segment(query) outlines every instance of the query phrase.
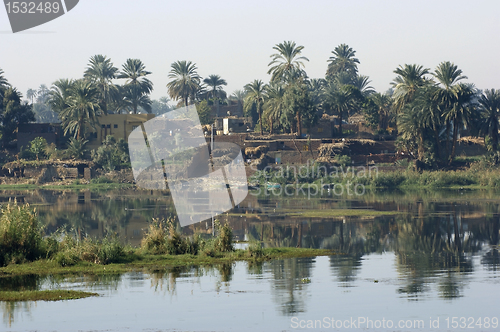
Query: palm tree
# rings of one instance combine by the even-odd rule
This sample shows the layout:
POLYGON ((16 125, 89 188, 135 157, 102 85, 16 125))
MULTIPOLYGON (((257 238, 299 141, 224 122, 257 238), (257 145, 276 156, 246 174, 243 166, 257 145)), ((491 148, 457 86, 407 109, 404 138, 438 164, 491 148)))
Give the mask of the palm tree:
POLYGON ((319 78, 321 79, 313 79, 309 80, 306 82, 308 86, 310 98, 311 98, 311 102, 314 108, 317 112, 317 113, 321 113, 323 110, 322 105, 324 92, 324 88, 326 84, 326 80, 319 78))
POLYGON ((272 75, 271 82, 282 81, 293 71, 295 75, 298 73, 302 74, 301 68, 305 67, 303 61, 310 61, 305 57, 300 55, 305 46, 297 46, 295 42, 291 41, 283 41, 285 42, 275 45, 272 49, 278 52, 271 55, 272 61, 267 65, 272 67, 266 72, 272 75))
POLYGON ((393 72, 398 75, 391 84, 394 88, 394 92, 393 96, 396 113, 400 111, 405 105, 413 100, 418 89, 429 83, 429 81, 424 76, 429 73, 429 69, 420 65, 412 64, 411 65, 405 64, 404 66, 400 66, 393 72))
POLYGON ((270 134, 273 134, 274 123, 280 119, 283 115, 285 111, 285 105, 284 100, 285 90, 282 85, 277 83, 273 83, 266 87, 266 95, 264 105, 264 117, 269 120, 270 134))
POLYGON ((378 129, 382 130, 386 130, 388 128, 390 115, 392 104, 392 100, 390 95, 386 93, 374 93, 370 95, 370 99, 373 101, 377 108, 378 118, 378 129))
POLYGON ((326 74, 326 78, 330 78, 342 72, 347 73, 352 77, 357 76, 357 66, 360 62, 355 56, 356 51, 355 51, 350 47, 346 44, 341 44, 334 49, 333 54, 327 62, 329 62, 326 74))
POLYGON ((131 109, 135 115, 139 106, 147 112, 147 113, 151 113, 151 108, 152 102, 149 96, 142 91, 141 92, 140 87, 134 85, 126 85, 117 91, 121 91, 120 95, 124 96, 121 104, 122 108, 127 108, 131 109))
POLYGON ((85 137, 85 131, 86 127, 90 127, 95 128, 95 125, 98 124, 98 120, 97 116, 101 114, 101 110, 99 104, 99 92, 93 84, 85 80, 77 80, 71 90, 71 94, 68 100, 68 107, 61 111, 60 114, 65 135, 71 133, 78 140, 85 137))
POLYGON ((210 75, 202 81, 211 89, 208 92, 210 96, 214 99, 223 98, 221 97, 225 96, 225 93, 222 88, 222 87, 227 85, 227 82, 218 75, 210 75))
POLYGON ((96 55, 90 58, 88 67, 85 71, 84 76, 86 78, 96 85, 100 94, 100 103, 102 111, 106 114, 109 112, 107 106, 114 94, 116 97, 117 87, 112 83, 112 79, 115 79, 119 68, 114 67, 110 59, 102 55, 96 55))
POLYGON ((340 85, 333 82, 329 82, 325 87, 325 98, 324 100, 327 107, 328 108, 335 111, 338 115, 339 125, 339 132, 342 136, 342 123, 344 115, 348 116, 350 110, 356 107, 359 102, 363 99, 361 92, 355 87, 351 85, 340 85))
POLYGON ((35 99, 37 95, 37 91, 33 89, 31 89, 31 88, 27 90, 26 98, 27 97, 30 101, 31 99, 31 103, 33 106, 34 102, 34 98, 35 99))
POLYGON ((434 85, 429 85, 419 90, 419 92, 415 99, 415 103, 421 111, 421 117, 422 125, 427 128, 431 128, 434 134, 435 145, 436 151, 436 157, 439 159, 441 156, 440 149, 441 151, 441 144, 439 136, 439 131, 441 127, 443 115, 441 110, 434 97, 436 93, 438 88, 434 85))
POLYGON ((122 66, 122 70, 116 78, 126 79, 125 86, 124 84, 127 103, 130 105, 135 115, 137 112, 137 108, 142 105, 146 106, 146 111, 150 110, 151 101, 150 101, 148 96, 153 89, 153 85, 151 81, 145 77, 152 72, 146 71, 145 66, 140 59, 127 59, 125 64, 122 66))
POLYGON ((362 94, 365 98, 366 97, 375 92, 375 89, 371 86, 369 85, 371 82, 368 76, 362 75, 357 75, 353 78, 353 82, 352 85, 356 87, 362 94))
POLYGON ((408 105, 400 114, 397 119, 399 131, 399 137, 405 141, 410 142, 416 142, 418 148, 417 150, 418 160, 423 161, 425 152, 424 147, 424 133, 425 127, 422 120, 422 111, 417 107, 411 107, 408 105))
POLYGON ((171 68, 168 77, 174 79, 167 84, 170 97, 174 100, 182 100, 184 105, 187 106, 190 97, 195 95, 200 86, 200 78, 198 74, 196 65, 190 61, 178 61, 171 64, 171 68))
POLYGON ((499 126, 500 104, 500 90, 491 89, 486 91, 480 96, 479 101, 481 108, 482 118, 484 118, 481 130, 484 134, 488 135, 491 139, 491 144, 493 152, 498 150, 499 133, 498 135, 499 126))
POLYGON ((43 104, 45 104, 48 100, 50 96, 49 93, 50 92, 46 85, 45 84, 41 84, 37 92, 37 102, 43 104))
POLYGON ((452 148, 449 160, 449 164, 453 161, 455 154, 459 128, 469 123, 476 109, 474 103, 474 99, 476 95, 476 90, 472 84, 457 83, 453 88, 454 94, 456 96, 451 108, 443 114, 446 121, 453 123, 452 148))
POLYGON ((4 90, 7 90, 10 86, 10 85, 6 78, 5 78, 3 70, 0 68, 0 106, 2 105, 3 95, 4 90))
MULTIPOLYGON (((466 76, 462 75, 462 71, 457 66, 450 62, 446 61, 439 64, 432 74, 437 81, 438 85, 438 88, 435 93, 434 98, 443 114, 449 113, 454 108, 459 96, 458 95, 460 89, 458 85, 460 81, 467 78, 466 76)), ((449 146, 450 144, 449 139, 451 127, 451 121, 446 122, 446 149, 448 154, 451 155, 449 146)))
POLYGON ((49 93, 49 105, 53 111, 59 114, 63 111, 68 107, 68 100, 71 95, 71 91, 75 83, 75 80, 65 79, 60 79, 53 83, 51 89, 49 93))
POLYGON ((250 108, 254 105, 256 105, 258 116, 259 114, 260 134, 263 135, 262 111, 265 95, 266 89, 266 85, 260 80, 254 80, 254 81, 244 86, 247 94, 245 98, 245 108, 250 108))

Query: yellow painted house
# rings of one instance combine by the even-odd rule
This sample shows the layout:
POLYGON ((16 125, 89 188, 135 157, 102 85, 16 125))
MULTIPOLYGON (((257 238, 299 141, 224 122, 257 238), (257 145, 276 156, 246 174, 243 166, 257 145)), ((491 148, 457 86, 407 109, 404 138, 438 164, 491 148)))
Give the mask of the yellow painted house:
POLYGON ((108 135, 112 135, 118 140, 121 138, 127 140, 129 135, 132 131, 143 123, 155 117, 155 114, 107 114, 109 115, 98 116, 99 122, 97 126, 97 130, 90 133, 89 142, 87 147, 92 149, 99 147, 108 135))

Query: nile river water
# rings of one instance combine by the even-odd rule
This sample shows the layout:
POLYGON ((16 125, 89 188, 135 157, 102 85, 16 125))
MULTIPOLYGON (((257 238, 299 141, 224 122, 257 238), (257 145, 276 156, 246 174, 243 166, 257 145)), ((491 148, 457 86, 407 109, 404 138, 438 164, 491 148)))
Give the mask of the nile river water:
MULTIPOLYGON (((329 192, 313 197, 250 195, 239 207, 219 218, 232 226, 236 241, 259 241, 267 247, 286 246, 334 249, 335 255, 322 257, 275 260, 262 263, 239 262, 209 267, 188 267, 100 276, 63 276, 0 278, 0 290, 65 288, 98 292, 100 297, 58 302, 0 302, 3 319, 0 330, 13 331, 346 331, 354 330, 403 331, 499 331, 500 258, 499 252, 500 201, 496 192, 459 190, 434 192, 368 192, 362 196, 336 196, 329 192), (370 217, 370 212, 352 216, 349 210, 392 211, 389 215, 370 217), (305 217, 296 211, 324 212, 305 217), (323 211, 331 211, 330 217, 323 211)), ((109 234, 117 234, 125 244, 138 245, 152 217, 165 217, 174 212, 169 196, 165 193, 124 190, 99 192, 51 191, 0 192, 0 200, 16 199, 36 207, 48 233, 63 228, 79 237, 89 236, 99 238, 109 234)), ((185 227, 182 232, 188 235, 196 232, 211 236, 211 221, 185 227)))

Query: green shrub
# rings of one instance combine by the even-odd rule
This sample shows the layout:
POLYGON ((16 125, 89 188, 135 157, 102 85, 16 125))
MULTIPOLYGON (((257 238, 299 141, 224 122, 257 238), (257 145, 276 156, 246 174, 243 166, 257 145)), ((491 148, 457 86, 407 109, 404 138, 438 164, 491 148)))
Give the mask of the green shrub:
POLYGON ((145 237, 141 240, 141 248, 145 251, 149 253, 156 254, 163 254, 167 252, 167 246, 165 226, 165 221, 153 217, 153 223, 150 225, 145 237))
POLYGON ((83 138, 78 139, 71 137, 70 139, 69 137, 69 142, 67 143, 66 156, 70 158, 83 159, 87 151, 85 147, 85 146, 88 142, 88 140, 84 140, 83 138))
POLYGON ((99 148, 96 150, 92 150, 91 155, 92 160, 98 165, 107 171, 111 171, 119 167, 130 167, 130 161, 128 151, 128 146, 127 142, 123 138, 117 141, 113 136, 109 135, 99 148))
POLYGON ((256 258, 260 258, 264 257, 264 252, 260 243, 253 243, 249 245, 247 249, 247 254, 249 257, 256 258))
POLYGON ((66 235, 59 246, 59 250, 55 256, 55 261, 62 266, 68 266, 73 265, 81 261, 85 261, 103 265, 118 262, 120 258, 124 254, 123 246, 116 237, 106 237, 100 241, 86 238, 81 241, 76 241, 74 237, 66 235))
POLYGON ((352 164, 352 161, 350 157, 346 155, 341 155, 336 158, 337 163, 344 168, 345 168, 352 164))
POLYGON ((224 224, 224 226, 220 226, 220 224, 216 219, 216 226, 218 230, 218 235, 216 239, 215 240, 214 249, 218 252, 230 252, 234 251, 232 240, 233 234, 232 236, 232 231, 228 224, 224 224))
POLYGON ((373 178, 372 184, 377 188, 394 188, 399 186, 405 180, 405 176, 399 173, 393 172, 389 172, 391 173, 379 173, 377 177, 373 178))
POLYGON ((4 266, 10 263, 16 263, 35 260, 39 258, 43 255, 44 248, 42 236, 42 230, 39 223, 36 211, 28 206, 29 204, 23 205, 19 205, 14 200, 14 203, 9 203, 1 208, 0 225, 0 257, 0 266, 4 266))
POLYGON ((91 179, 90 183, 95 184, 105 184, 112 183, 114 182, 110 179, 104 176, 101 176, 93 179, 91 179))

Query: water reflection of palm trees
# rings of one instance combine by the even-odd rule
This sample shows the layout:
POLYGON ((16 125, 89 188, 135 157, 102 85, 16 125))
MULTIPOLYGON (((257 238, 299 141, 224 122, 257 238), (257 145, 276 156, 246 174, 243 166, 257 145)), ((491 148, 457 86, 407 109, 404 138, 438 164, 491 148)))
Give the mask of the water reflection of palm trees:
POLYGON ((303 283, 303 280, 308 280, 311 276, 311 271, 315 262, 314 258, 293 258, 295 259, 277 260, 269 262, 269 269, 272 275, 271 284, 271 293, 273 300, 277 303, 282 314, 286 316, 291 316, 306 311, 307 290, 308 284, 303 283))

